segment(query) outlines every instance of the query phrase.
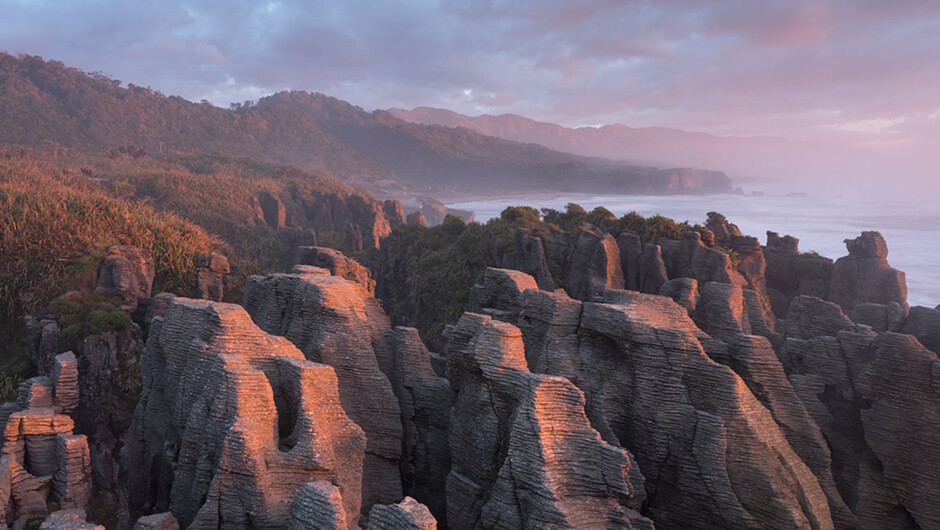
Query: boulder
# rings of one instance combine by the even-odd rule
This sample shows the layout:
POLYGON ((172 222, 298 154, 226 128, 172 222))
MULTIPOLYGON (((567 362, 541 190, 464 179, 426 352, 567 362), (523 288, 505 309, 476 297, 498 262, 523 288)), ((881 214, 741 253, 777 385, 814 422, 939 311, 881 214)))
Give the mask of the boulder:
POLYGON ((472 287, 467 308, 472 312, 489 313, 497 319, 514 322, 522 309, 524 292, 529 289, 538 289, 538 286, 532 276, 516 270, 491 268, 487 268, 484 274, 484 284, 472 287))
POLYGON ((354 260, 345 256, 342 252, 327 247, 299 247, 298 264, 323 268, 329 270, 331 274, 357 283, 363 287, 370 295, 374 294, 375 288, 375 282, 372 278, 369 270, 354 260))
POLYGON ((133 530, 179 530, 179 525, 174 515, 170 512, 164 512, 140 517, 134 525, 133 530))
MULTIPOLYGON (((350 527, 347 521, 347 513, 344 508, 342 496, 340 490, 330 482, 321 480, 302 485, 292 499, 290 506, 290 521, 288 526, 289 530, 346 530, 350 527)), ((358 525, 352 527, 358 528, 358 525)))
POLYGON ((62 509, 52 513, 37 527, 41 530, 105 530, 105 527, 97 524, 86 522, 86 515, 84 510, 80 509, 62 509))
POLYGON ((698 283, 696 280, 688 278, 678 278, 665 283, 661 286, 659 294, 669 298, 685 309, 692 316, 695 312, 697 303, 699 298, 698 283))
POLYGON ((367 530, 437 530, 437 522, 425 506, 410 497, 405 497, 402 502, 391 505, 376 505, 371 509, 367 530))
POLYGON ((99 267, 96 291, 101 293, 114 294, 120 295, 131 311, 136 307, 138 299, 150 296, 155 273, 155 267, 153 258, 149 252, 135 247, 123 245, 109 247, 108 253, 102 260, 99 267))
POLYGON ((197 289, 196 298, 219 301, 223 300, 224 290, 223 279, 225 274, 229 274, 230 270, 228 259, 223 255, 214 252, 205 258, 203 264, 199 269, 197 275, 197 289))
POLYGON ((924 346, 936 353, 940 354, 940 306, 935 309, 919 306, 912 307, 903 325, 903 333, 915 336, 924 346))

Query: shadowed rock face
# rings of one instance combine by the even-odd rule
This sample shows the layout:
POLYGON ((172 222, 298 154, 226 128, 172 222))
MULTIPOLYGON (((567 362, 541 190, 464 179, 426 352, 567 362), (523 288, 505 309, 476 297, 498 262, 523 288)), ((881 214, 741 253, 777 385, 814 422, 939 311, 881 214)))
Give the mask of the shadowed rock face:
POLYGON ((939 365, 936 354, 928 350, 912 336, 889 332, 878 334, 854 326, 833 304, 814 299, 805 299, 790 309, 786 324, 787 340, 777 349, 792 385, 824 435, 832 451, 833 475, 845 501, 854 512, 862 528, 933 528, 940 524, 940 508, 935 501, 938 495, 936 455, 940 452, 940 438, 935 427, 940 418, 939 365), (791 321, 811 322, 819 307, 829 306, 828 314, 814 326, 791 326, 791 321))
POLYGON ((929 349, 936 353, 940 353, 940 307, 933 309, 920 306, 916 306, 911 309, 903 328, 903 332, 917 337, 920 342, 929 349))
POLYGON ((857 239, 844 241, 850 254, 836 261, 831 277, 828 299, 836 303, 845 310, 851 310, 859 303, 873 303, 882 304, 897 303, 906 307, 907 292, 905 274, 889 266, 887 261, 888 249, 883 237, 877 232, 863 232, 857 239))
MULTIPOLYGON (((446 522, 446 477, 451 465, 450 450, 448 440, 450 413, 449 406, 451 394, 450 383, 446 378, 438 377, 432 367, 429 354, 414 328, 396 327, 390 334, 394 363, 389 376, 394 392, 400 403, 403 432, 401 463, 402 484, 404 492, 422 500, 438 518, 443 526, 446 522)), ((370 526, 376 522, 370 514, 370 526)))
POLYGON ((623 503, 634 494, 628 478, 630 461, 625 451, 602 441, 585 416, 583 394, 566 378, 533 374, 527 371, 521 332, 517 328, 482 315, 466 313, 453 330, 448 347, 448 372, 454 391, 450 437, 453 465, 447 481, 448 521, 450 528, 600 528, 604 527, 652 528, 652 523, 623 503))
POLYGON ((781 318, 786 317, 791 299, 803 295, 827 299, 833 266, 833 260, 811 253, 799 254, 799 239, 788 235, 782 236, 775 232, 767 231, 767 245, 763 249, 766 265, 765 275, 768 295, 773 313, 781 318))
POLYGON ((727 283, 743 287, 747 285, 747 281, 736 271, 732 267, 728 256, 721 251, 706 247, 702 242, 699 232, 687 232, 683 240, 672 240, 660 237, 657 242, 662 249, 662 255, 669 278, 687 277, 695 279, 702 283, 709 282, 727 283))
POLYGON ((607 289, 621 289, 624 285, 624 279, 620 261, 620 252, 616 242, 611 235, 587 230, 579 233, 575 241, 569 264, 568 283, 566 290, 572 297, 582 300, 589 301, 607 289))
POLYGON ((503 255, 500 259, 500 268, 518 270, 533 277, 541 290, 555 290, 555 283, 550 272, 541 238, 531 235, 528 229, 520 228, 514 232, 513 238, 514 250, 503 255))
POLYGON ((365 438, 361 429, 347 417, 341 406, 335 371, 331 367, 307 361, 289 341, 261 331, 240 306, 176 298, 163 318, 154 319, 142 362, 143 390, 125 450, 131 507, 134 512, 171 510, 183 527, 284 527, 290 520, 288 501, 305 482, 320 480, 332 481, 342 492, 346 519, 355 523, 359 515, 365 438))

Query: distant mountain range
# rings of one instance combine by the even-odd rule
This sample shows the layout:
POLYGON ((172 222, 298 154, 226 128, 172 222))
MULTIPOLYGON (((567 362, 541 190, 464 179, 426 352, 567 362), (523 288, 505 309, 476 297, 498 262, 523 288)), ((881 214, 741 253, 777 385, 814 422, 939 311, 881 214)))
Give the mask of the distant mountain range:
POLYGON ((659 166, 683 166, 725 171, 734 177, 792 177, 793 173, 822 168, 819 162, 833 154, 833 147, 813 143, 797 143, 774 137, 759 136, 749 137, 731 136, 727 137, 663 127, 634 128, 619 124, 596 127, 571 128, 552 123, 536 121, 516 114, 469 116, 443 109, 427 107, 418 107, 411 110, 396 108, 389 109, 389 113, 408 122, 453 127, 461 127, 483 134, 519 142, 535 143, 556 150, 580 155, 627 161, 636 164, 659 166), (807 163, 801 168, 800 161, 807 163))
POLYGON ((91 74, 37 57, 0 54, 0 143, 75 149, 100 153, 131 144, 155 155, 223 154, 291 164, 330 174, 383 197, 406 193, 488 193, 546 191, 609 193, 706 193, 731 191, 731 181, 721 172, 682 168, 673 169, 638 166, 619 161, 588 157, 490 136, 469 129, 412 123, 384 111, 368 112, 337 98, 303 92, 280 92, 251 104, 222 109, 205 102, 196 103, 130 84, 123 88, 120 82, 99 74, 91 74))

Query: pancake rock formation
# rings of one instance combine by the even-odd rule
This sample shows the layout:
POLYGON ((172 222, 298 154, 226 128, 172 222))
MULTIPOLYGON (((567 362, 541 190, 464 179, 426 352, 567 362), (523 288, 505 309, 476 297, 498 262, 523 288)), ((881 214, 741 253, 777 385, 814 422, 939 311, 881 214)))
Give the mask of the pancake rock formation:
POLYGON ((0 516, 9 524, 22 526, 29 518, 49 516, 49 506, 81 510, 87 507, 91 494, 91 461, 86 435, 73 434, 74 422, 68 415, 75 409, 78 399, 78 380, 77 361, 71 351, 55 357, 54 377, 43 376, 30 379, 21 384, 17 401, 0 406, 0 428, 2 447, 0 451, 0 516))
POLYGON ((285 339, 269 335, 256 326, 241 306, 199 300, 173 299, 164 317, 154 318, 142 360, 143 389, 125 449, 130 507, 135 514, 171 511, 182 528, 222 528, 287 527, 291 520, 290 500, 309 482, 329 481, 342 493, 342 509, 347 521, 355 525, 359 517, 365 438, 362 431, 342 410, 334 368, 306 360, 301 352, 285 339))
POLYGON ((447 514, 449 527, 455 529, 494 528, 652 528, 652 523, 630 507, 634 491, 628 478, 631 462, 625 450, 606 444, 584 415, 584 396, 568 379, 530 373, 526 366, 521 332, 513 326, 478 314, 466 313, 451 332, 448 349, 448 374, 454 389, 450 438, 453 465, 447 480, 447 514))

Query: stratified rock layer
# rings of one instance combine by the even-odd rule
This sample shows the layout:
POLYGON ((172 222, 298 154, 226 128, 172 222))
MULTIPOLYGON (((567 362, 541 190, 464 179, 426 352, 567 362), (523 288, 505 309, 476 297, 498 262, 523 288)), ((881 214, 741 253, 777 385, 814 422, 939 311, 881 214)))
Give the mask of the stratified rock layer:
POLYGON ((373 505, 393 503, 402 498, 400 466, 403 434, 400 408, 387 374, 391 372, 392 352, 386 336, 391 326, 379 304, 361 285, 340 277, 308 272, 249 277, 245 291, 245 308, 261 329, 284 337, 297 346, 310 361, 326 363, 334 368, 339 382, 339 394, 344 410, 365 432, 368 441, 363 469, 363 514, 373 505))
POLYGON ((135 307, 139 298, 150 296, 153 281, 155 274, 155 266, 153 258, 149 252, 132 246, 119 245, 108 248, 108 255, 103 258, 99 270, 96 291, 104 293, 114 293, 120 295, 131 308, 135 307))
POLYGON ((333 481, 342 492, 346 519, 354 524, 358 520, 365 440, 362 430, 349 419, 341 407, 335 372, 331 367, 307 361, 289 341, 260 331, 241 306, 178 298, 172 301, 165 317, 154 319, 142 362, 143 390, 125 450, 131 507, 135 513, 171 511, 183 527, 206 528, 283 527, 290 523, 289 501, 304 483, 319 480, 333 481))
POLYGON ((905 273, 889 266, 887 260, 888 250, 884 239, 879 232, 864 232, 853 240, 845 240, 849 255, 836 261, 830 282, 829 299, 848 311, 854 308, 856 304, 867 302, 881 304, 897 303, 906 307, 907 291, 905 273))
MULTIPOLYGON (((751 316, 740 286, 708 283, 695 307, 704 325, 733 343, 733 348, 703 332, 689 317, 689 311, 668 298, 625 291, 605 291, 601 303, 580 303, 561 294, 526 290, 518 322, 523 334, 526 360, 531 368, 567 377, 585 392, 587 416, 606 441, 633 450, 646 478, 647 512, 660 526, 722 527, 831 528, 833 524, 827 496, 851 520, 830 478, 825 489, 801 456, 811 462, 825 480, 828 471, 825 446, 804 409, 791 407, 792 391, 766 339, 745 335, 751 329, 751 316), (774 407, 776 417, 752 393, 749 384, 759 390, 768 385, 761 398, 774 407), (706 351, 739 368, 749 383, 729 368, 715 362, 706 351), (804 443, 799 454, 792 449, 790 439, 804 443)), ((496 283, 480 287, 497 289, 496 283)))
POLYGON ((466 313, 452 331, 448 348, 448 374, 454 389, 450 439, 453 465, 447 480, 448 524, 452 529, 487 528, 651 528, 652 524, 623 503, 634 494, 628 478, 630 462, 626 451, 603 442, 584 416, 584 395, 566 378, 533 374, 527 370, 521 332, 513 326, 482 315, 466 313))
POLYGON ((391 505, 376 505, 371 509, 367 530, 437 530, 437 522, 427 508, 410 497, 406 497, 402 502, 391 505))

